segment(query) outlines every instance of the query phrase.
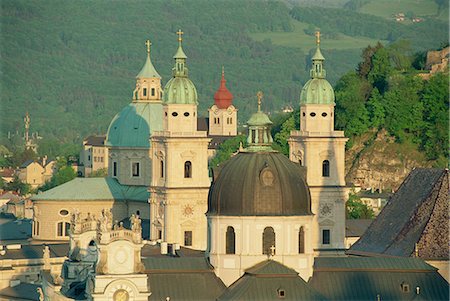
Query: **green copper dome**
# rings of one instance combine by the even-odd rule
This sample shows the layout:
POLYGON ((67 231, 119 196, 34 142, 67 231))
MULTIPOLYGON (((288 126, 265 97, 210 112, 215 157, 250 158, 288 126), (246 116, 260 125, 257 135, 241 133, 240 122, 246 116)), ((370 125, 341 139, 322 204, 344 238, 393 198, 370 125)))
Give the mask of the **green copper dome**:
POLYGON ((107 146, 132 148, 133 147, 141 147, 146 148, 150 147, 149 138, 153 131, 162 130, 162 117, 163 115, 161 103, 149 103, 133 102, 128 105, 119 113, 112 120, 108 129, 106 143, 107 146))
POLYGON ((173 76, 165 86, 163 100, 164 104, 193 104, 198 105, 198 97, 196 88, 192 81, 188 77, 188 69, 186 65, 186 61, 187 57, 184 52, 181 45, 181 39, 179 39, 179 46, 177 51, 174 56, 175 64, 172 70, 173 76))
POLYGON ((312 58, 313 65, 310 71, 311 78, 304 86, 301 92, 300 97, 300 104, 335 104, 335 98, 334 91, 330 83, 325 79, 326 75, 326 71, 323 67, 323 63, 325 59, 322 54, 320 50, 319 44, 318 43, 315 53, 312 58))
POLYGON ((255 113, 254 113, 247 122, 248 125, 251 126, 261 126, 272 125, 272 123, 268 116, 263 112, 259 111, 255 113))

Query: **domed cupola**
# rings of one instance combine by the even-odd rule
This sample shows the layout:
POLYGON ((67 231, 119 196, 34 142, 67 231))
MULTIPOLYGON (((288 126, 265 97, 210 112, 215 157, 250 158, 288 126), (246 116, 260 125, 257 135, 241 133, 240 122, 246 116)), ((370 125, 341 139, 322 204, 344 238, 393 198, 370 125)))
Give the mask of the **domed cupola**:
POLYGON ((292 162, 282 154, 271 148, 272 138, 270 134, 270 127, 272 123, 266 114, 262 113, 260 109, 262 93, 258 91, 258 112, 252 115, 248 123, 249 128, 248 143, 248 148, 234 156, 224 165, 217 178, 211 185, 208 202, 208 215, 243 216, 284 216, 311 215, 311 201, 309 189, 303 176, 303 168, 292 162))
POLYGON ((173 78, 169 80, 164 89, 164 104, 193 104, 198 105, 198 98, 197 91, 194 84, 192 82, 188 77, 188 69, 186 65, 186 61, 187 57, 182 48, 182 36, 183 32, 180 30, 176 33, 179 35, 178 40, 179 44, 178 49, 176 53, 173 57, 175 61, 175 64, 172 70, 173 78))
POLYGON ((300 104, 334 104, 335 98, 334 91, 330 83, 325 79, 326 75, 326 71, 323 67, 323 63, 325 59, 322 54, 320 50, 320 32, 316 32, 316 42, 317 46, 316 51, 312 58, 312 68, 310 72, 311 79, 305 84, 301 92, 300 99, 300 104))
POLYGON ((224 74, 224 69, 222 66, 222 76, 219 89, 218 89, 214 95, 214 101, 216 106, 220 109, 227 109, 232 103, 233 97, 232 93, 228 90, 226 86, 226 82, 224 74))

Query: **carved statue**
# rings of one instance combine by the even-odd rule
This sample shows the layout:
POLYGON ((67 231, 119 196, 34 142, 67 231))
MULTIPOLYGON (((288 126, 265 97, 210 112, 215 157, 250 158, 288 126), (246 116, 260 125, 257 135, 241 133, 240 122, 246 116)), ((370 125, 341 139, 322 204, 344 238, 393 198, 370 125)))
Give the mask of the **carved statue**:
POLYGON ((45 299, 45 297, 41 287, 38 287, 36 290, 39 295, 39 301, 44 301, 45 299))
POLYGON ((46 245, 43 250, 43 270, 49 270, 51 269, 50 258, 50 251, 48 246, 46 245))
POLYGON ((135 214, 132 214, 130 218, 131 224, 131 229, 133 232, 140 233, 142 229, 141 222, 141 220, 138 215, 137 217, 135 214))
POLYGON ((80 223, 80 213, 78 209, 77 208, 73 214, 72 213, 71 220, 71 233, 75 233, 79 231, 78 230, 80 223))
POLYGON ((110 230, 112 229, 113 217, 112 213, 112 209, 111 208, 105 211, 106 225, 107 229, 110 230))

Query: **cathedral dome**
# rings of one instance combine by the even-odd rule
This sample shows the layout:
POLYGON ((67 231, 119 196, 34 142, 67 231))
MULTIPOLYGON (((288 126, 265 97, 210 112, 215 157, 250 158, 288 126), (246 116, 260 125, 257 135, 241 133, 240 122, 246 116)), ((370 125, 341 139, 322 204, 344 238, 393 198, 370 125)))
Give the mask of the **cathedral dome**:
POLYGON ((335 100, 334 90, 331 85, 326 79, 322 78, 312 78, 305 84, 301 92, 300 97, 300 104, 334 104, 335 100))
POLYGON ((311 215, 311 199, 309 189, 302 174, 302 167, 292 162, 282 154, 275 151, 255 152, 241 152, 232 158, 226 163, 215 181, 211 184, 208 200, 208 215, 244 216, 282 216, 311 215))
POLYGON ((163 102, 166 104, 198 104, 198 98, 197 91, 194 84, 189 78, 185 77, 174 77, 165 85, 164 91, 163 102))
POLYGON ((231 105, 232 105, 233 96, 229 90, 227 88, 225 84, 226 82, 224 75, 224 70, 222 70, 222 76, 219 89, 218 89, 214 95, 214 97, 215 105, 220 109, 226 109, 231 105))
MULTIPOLYGON (((162 124, 162 109, 157 110, 156 107, 159 104, 155 104, 140 102, 133 102, 128 105, 113 118, 108 129, 106 141, 106 146, 121 147, 142 147, 149 148, 149 138, 152 131, 150 124, 154 124, 158 120, 157 124, 162 124)), ((160 104, 158 106, 162 108, 160 104)))

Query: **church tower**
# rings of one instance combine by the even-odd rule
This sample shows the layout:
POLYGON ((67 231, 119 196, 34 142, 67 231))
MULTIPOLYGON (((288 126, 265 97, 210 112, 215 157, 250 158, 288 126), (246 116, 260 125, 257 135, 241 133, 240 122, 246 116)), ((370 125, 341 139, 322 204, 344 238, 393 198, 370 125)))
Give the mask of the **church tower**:
POLYGON ((153 130, 162 130, 162 98, 161 77, 156 70, 152 63, 150 56, 151 43, 148 39, 145 44, 147 49, 147 57, 144 65, 136 77, 136 87, 133 92, 132 101, 120 112, 115 116, 109 126, 105 145, 109 147, 109 154, 108 175, 117 179, 120 184, 138 186, 148 186, 150 182, 151 172, 151 165, 149 155, 150 142, 149 138, 153 130))
POLYGON ((209 136, 237 136, 237 109, 232 105, 233 96, 226 86, 226 83, 224 71, 224 67, 222 67, 222 76, 219 88, 214 95, 214 104, 209 110, 209 136))
POLYGON ((317 47, 312 59, 312 68, 310 72, 311 78, 303 87, 300 97, 300 131, 292 131, 289 141, 291 160, 307 168, 307 174, 306 178, 311 192, 312 210, 314 214, 313 241, 314 249, 317 254, 333 251, 338 253, 344 250, 345 226, 345 201, 348 195, 345 180, 345 144, 348 139, 344 137, 344 132, 334 130, 334 116, 335 98, 333 88, 326 79, 326 71, 323 66, 325 59, 320 50, 320 32, 316 32, 316 39, 317 47))
POLYGON ((163 114, 163 131, 154 132, 151 138, 151 145, 150 156, 152 160, 152 176, 150 190, 150 240, 159 240, 197 249, 206 249, 206 221, 207 197, 210 184, 208 173, 207 154, 209 139, 206 132, 197 130, 197 112, 198 98, 195 86, 189 78, 186 63, 187 58, 182 47, 182 33, 180 29, 177 33, 179 45, 177 51, 174 56, 175 64, 172 70, 173 77, 166 85, 164 89, 163 114))

